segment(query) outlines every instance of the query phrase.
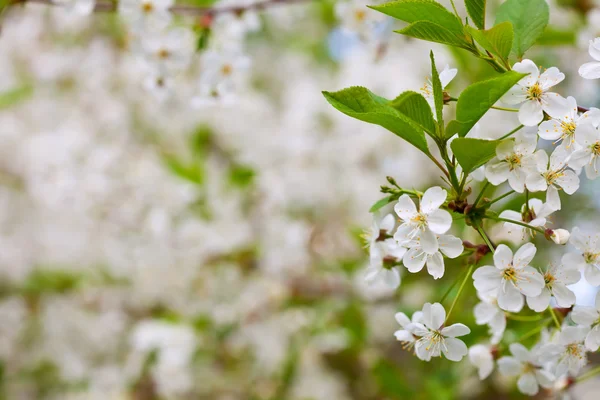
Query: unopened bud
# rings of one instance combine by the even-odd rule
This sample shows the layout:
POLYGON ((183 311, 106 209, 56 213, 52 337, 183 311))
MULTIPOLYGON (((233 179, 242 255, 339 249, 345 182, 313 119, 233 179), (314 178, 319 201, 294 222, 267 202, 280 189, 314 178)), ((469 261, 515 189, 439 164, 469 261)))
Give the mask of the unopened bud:
POLYGON ((568 241, 570 237, 570 232, 565 229, 556 229, 554 230, 553 230, 550 236, 551 240, 555 242, 556 244, 565 245, 568 241))

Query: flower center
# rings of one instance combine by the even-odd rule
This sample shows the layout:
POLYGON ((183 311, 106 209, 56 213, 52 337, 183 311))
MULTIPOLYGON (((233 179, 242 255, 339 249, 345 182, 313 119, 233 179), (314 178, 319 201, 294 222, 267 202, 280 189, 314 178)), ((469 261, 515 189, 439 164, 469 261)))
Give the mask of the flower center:
POLYGON ((426 348, 427 351, 429 351, 433 348, 434 349, 440 346, 444 343, 444 338, 440 331, 431 331, 429 335, 428 334, 429 344, 426 348))
POLYGON ((509 165, 509 169, 512 171, 518 167, 521 167, 522 157, 521 155, 517 153, 513 153, 505 158, 505 160, 509 165))
POLYGON ((366 17, 366 11, 361 9, 359 10, 355 10, 354 15, 355 19, 360 22, 364 21, 366 17))
POLYGON ((547 184, 551 184, 559 178, 565 175, 563 170, 555 170, 553 171, 547 171, 547 172, 543 174, 547 183, 547 184))
POLYGON ((233 67, 229 64, 224 64, 221 69, 221 73, 225 76, 227 76, 231 75, 233 71, 233 67))
POLYGON ((510 268, 505 269, 503 273, 503 277, 505 280, 513 282, 513 283, 517 281, 517 274, 516 270, 512 267, 508 267, 510 268))
POLYGON ((568 356, 575 357, 581 359, 585 356, 585 352, 582 351, 581 346, 575 343, 571 343, 573 344, 569 344, 566 348, 566 352, 568 356))
POLYGON ((584 259, 587 264, 595 264, 599 254, 598 253, 586 252, 583 255, 584 259))
POLYGON ((142 11, 147 14, 151 13, 154 9, 154 5, 152 3, 148 2, 143 2, 141 6, 142 6, 142 11))
POLYGON ((419 228, 423 228, 427 226, 427 217, 426 215, 422 213, 418 213, 416 216, 411 219, 411 222, 419 228))
POLYGON ((531 100, 541 101, 541 98, 543 94, 543 90, 537 82, 536 83, 529 87, 527 91, 527 97, 530 101, 531 100))
POLYGON ((596 156, 600 155, 600 141, 598 141, 591 145, 590 147, 592 154, 596 156))
POLYGON ((168 49, 161 48, 157 53, 157 57, 160 59, 164 59, 162 60, 169 58, 171 53, 170 52, 168 49))
POLYGON ((556 277, 549 271, 545 273, 544 278, 545 283, 546 287, 547 287, 551 288, 553 283, 556 279, 556 277))

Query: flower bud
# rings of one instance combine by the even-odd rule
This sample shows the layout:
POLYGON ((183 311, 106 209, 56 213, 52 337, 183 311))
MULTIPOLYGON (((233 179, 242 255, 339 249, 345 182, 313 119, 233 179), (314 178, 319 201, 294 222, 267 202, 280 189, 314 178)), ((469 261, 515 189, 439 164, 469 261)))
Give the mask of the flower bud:
POLYGON ((564 229, 555 229, 557 230, 553 230, 552 234, 550 236, 552 240, 553 241, 557 244, 564 245, 569 241, 570 235, 569 231, 568 231, 564 229))

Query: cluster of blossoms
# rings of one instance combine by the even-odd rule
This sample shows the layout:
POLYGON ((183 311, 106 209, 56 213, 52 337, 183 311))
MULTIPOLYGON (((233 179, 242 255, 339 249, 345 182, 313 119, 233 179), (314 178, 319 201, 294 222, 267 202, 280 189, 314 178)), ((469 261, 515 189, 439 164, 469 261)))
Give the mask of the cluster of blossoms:
MULTIPOLYGON (((495 154, 482 170, 476 169, 471 177, 456 169, 461 181, 474 183, 485 180, 480 194, 472 205, 465 201, 460 208, 443 187, 431 187, 423 193, 403 189, 389 178, 394 188, 386 188, 385 192, 395 194, 394 214, 388 214, 382 218, 375 212, 375 221, 369 235, 370 263, 366 274, 367 282, 382 280, 395 289, 399 286, 402 267, 415 274, 425 266, 434 279, 443 278, 445 260, 466 256, 469 268, 457 295, 461 294, 470 276, 480 302, 474 309, 476 324, 488 326, 490 336, 485 343, 475 344, 469 348, 458 338, 469 334, 471 329, 460 323, 447 325, 448 318, 456 303, 456 298, 447 314, 441 303, 427 303, 410 318, 403 312, 395 314, 401 329, 394 334, 405 348, 413 349, 418 358, 425 361, 442 354, 451 361, 459 361, 468 354, 471 363, 477 367, 481 379, 487 378, 497 365, 501 375, 518 377, 518 388, 523 394, 534 395, 542 388, 562 391, 572 384, 587 363, 587 353, 596 351, 600 345, 600 293, 596 299, 596 307, 574 306, 577 298, 570 286, 580 281, 582 274, 590 285, 600 286, 600 235, 584 233, 576 227, 570 231, 549 226, 551 215, 562 209, 561 192, 572 196, 579 188, 582 174, 593 180, 599 176, 600 134, 600 110, 579 107, 574 97, 565 98, 550 89, 566 77, 555 66, 541 73, 531 60, 526 59, 515 64, 511 70, 527 74, 499 100, 504 103, 518 105, 518 119, 521 125, 503 138, 496 147, 495 154), (533 330, 541 336, 531 350, 517 342, 506 344, 503 340, 508 320, 518 318, 525 305, 535 313, 522 317, 542 324, 533 330), (570 244, 575 250, 542 268, 533 266, 537 248, 533 241, 539 235, 558 245, 570 244), (452 224, 452 212, 464 214, 486 242, 482 245, 475 245, 448 234, 452 224), (514 251, 505 244, 494 245, 482 226, 484 219, 498 224, 524 244, 514 251), (525 202, 519 211, 505 210, 499 213, 490 210, 491 205, 505 197, 525 193, 525 202), (489 185, 498 186, 507 182, 510 190, 493 201, 482 196, 489 185), (493 253, 493 265, 477 266, 489 251, 493 253), (549 156, 546 150, 546 143, 553 147, 549 156)), ((443 89, 455 77, 456 71, 446 67, 438 76, 443 89)), ((434 114, 435 108, 432 84, 429 80, 422 91, 434 114)), ((599 78, 592 73, 596 65, 583 65, 581 72, 585 78, 599 78)), ((590 44, 590 54, 595 55, 598 38, 590 44)), ((480 137, 477 126, 467 137, 480 137)), ((457 189, 448 182, 455 194, 457 189)))

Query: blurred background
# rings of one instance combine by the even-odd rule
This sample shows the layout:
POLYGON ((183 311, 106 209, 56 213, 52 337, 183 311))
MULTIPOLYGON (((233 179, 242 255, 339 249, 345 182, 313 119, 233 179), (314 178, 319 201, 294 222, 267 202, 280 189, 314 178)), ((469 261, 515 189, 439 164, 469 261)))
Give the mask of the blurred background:
MULTIPOLYGON (((422 87, 430 70, 428 53, 433 48, 440 69, 447 64, 460 72, 447 90, 455 95, 469 83, 493 74, 492 70, 467 54, 392 34, 401 24, 381 18, 359 1, 342 3, 323 0, 278 5, 256 14, 258 25, 243 35, 244 54, 248 61, 227 101, 195 101, 193 72, 181 75, 168 96, 149 89, 116 13, 97 13, 83 17, 46 4, 24 3, 2 8, 0 48, 0 399, 132 399, 289 400, 521 398, 512 383, 495 375, 482 383, 467 359, 455 364, 443 359, 422 363, 394 339, 396 311, 411 313, 427 301, 437 301, 463 269, 459 263, 447 265, 445 278, 434 282, 427 274, 403 275, 399 290, 367 285, 363 277, 368 260, 360 234, 371 225, 370 206, 382 196, 378 190, 390 175, 403 187, 421 189, 441 181, 427 159, 391 133, 340 114, 327 104, 320 92, 360 84, 387 98, 422 87), (374 21, 366 27, 357 22, 357 8, 374 21)), ((587 106, 600 105, 598 84, 578 78, 577 67, 588 60, 587 41, 600 34, 600 8, 592 1, 563 0, 551 2, 551 26, 530 56, 541 66, 558 66, 568 77, 559 89, 587 106)), ((583 191, 563 202, 563 211, 553 220, 558 226, 597 229, 600 187, 583 179, 583 191)), ((487 334, 487 328, 475 325, 472 310, 478 301, 470 284, 453 316, 473 328, 466 344, 479 343, 487 334)), ((480 126, 487 137, 499 137, 518 125, 514 117, 491 112, 480 126)), ((205 20, 187 19, 196 32, 201 50, 219 34, 217 29, 209 34, 205 20)), ((570 391, 574 399, 596 399, 595 382, 591 380, 570 391)), ((592 304, 595 292, 584 283, 578 285, 578 304, 592 304)), ((523 327, 509 323, 506 340, 517 340, 523 327)), ((545 251, 539 259, 549 262, 557 255, 545 251)), ((519 198, 508 206, 517 210, 524 200, 519 198)), ((234 23, 225 21, 219 29, 226 31, 234 23)), ((464 237, 478 240, 466 227, 464 237)), ((490 19, 498 2, 490 5, 490 19)), ((232 0, 217 5, 239 4, 232 0)))

